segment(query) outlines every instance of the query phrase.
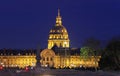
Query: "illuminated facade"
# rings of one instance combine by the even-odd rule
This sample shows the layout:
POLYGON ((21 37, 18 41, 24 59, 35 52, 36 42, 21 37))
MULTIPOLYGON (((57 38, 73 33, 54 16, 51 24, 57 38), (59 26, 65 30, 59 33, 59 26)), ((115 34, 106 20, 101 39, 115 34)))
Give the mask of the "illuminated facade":
POLYGON ((20 50, 21 52, 21 53, 16 50, 12 51, 7 49, 8 50, 0 50, 0 65, 2 65, 4 67, 16 67, 23 68, 27 66, 35 66, 36 64, 36 56, 34 52, 30 52, 30 50, 28 50, 28 52, 20 50))
MULTIPOLYGON (((49 33, 48 44, 48 49, 43 49, 45 50, 40 51, 40 58, 41 56, 40 62, 42 67, 48 67, 46 66, 58 68, 64 68, 66 67, 73 68, 82 66, 87 67, 99 67, 98 63, 100 60, 100 56, 90 56, 89 59, 85 59, 81 56, 80 55, 80 49, 75 49, 68 47, 70 46, 69 42, 70 42, 67 30, 66 29, 62 24, 62 20, 60 19, 62 19, 60 15, 60 11, 58 9, 58 16, 56 18, 56 23, 50 31, 49 33)), ((19 50, 14 51, 8 50, 1 50, 0 53, 0 65, 2 65, 4 67, 16 67, 23 68, 27 66, 35 66, 36 64, 36 52, 34 51, 29 50, 25 51, 21 50, 17 51, 19 50)))
POLYGON ((70 68, 74 68, 82 66, 87 67, 99 67, 98 61, 99 62, 101 57, 99 56, 94 56, 96 57, 92 56, 91 55, 88 59, 84 59, 81 55, 80 57, 80 53, 76 52, 77 53, 73 53, 71 52, 78 51, 80 50, 73 50, 65 48, 58 48, 57 51, 59 52, 55 52, 55 49, 54 51, 50 49, 46 49, 44 50, 40 53, 41 58, 41 62, 40 60, 42 66, 44 67, 49 66, 49 67, 62 68, 69 67, 70 68), (66 49, 66 53, 65 51, 66 49), (70 54, 69 52, 70 50, 70 54), (63 52, 60 52, 61 51, 63 52))
POLYGON ((68 68, 77 67, 83 66, 86 67, 99 67, 98 63, 100 60, 100 56, 90 56, 89 59, 85 60, 84 58, 80 56, 80 49, 71 50, 73 49, 69 47, 69 40, 70 42, 69 38, 66 28, 62 25, 62 21, 61 19, 60 12, 58 9, 58 16, 56 18, 56 25, 54 26, 53 27, 50 31, 48 41, 48 49, 43 50, 40 54, 41 58, 41 60, 40 61, 42 66, 44 67, 48 66, 50 67, 61 68, 70 67, 68 68))

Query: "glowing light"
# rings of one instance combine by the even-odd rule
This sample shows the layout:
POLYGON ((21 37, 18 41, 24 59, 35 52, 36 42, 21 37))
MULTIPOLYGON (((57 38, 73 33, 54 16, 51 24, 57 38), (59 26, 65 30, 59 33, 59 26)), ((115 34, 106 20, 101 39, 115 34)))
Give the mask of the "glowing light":
POLYGON ((64 43, 65 44, 67 44, 66 40, 64 43))
POLYGON ((25 67, 25 71, 28 71, 30 69, 27 67, 25 67))
POLYGON ((0 66, 0 70, 4 69, 2 68, 4 67, 0 66))

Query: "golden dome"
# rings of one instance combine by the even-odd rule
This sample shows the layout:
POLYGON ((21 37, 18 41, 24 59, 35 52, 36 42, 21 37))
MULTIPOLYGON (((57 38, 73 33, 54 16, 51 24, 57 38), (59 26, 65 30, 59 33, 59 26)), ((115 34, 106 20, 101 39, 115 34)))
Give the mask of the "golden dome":
POLYGON ((68 33, 66 29, 62 24, 62 19, 60 15, 60 11, 58 9, 58 16, 56 18, 56 22, 55 26, 53 26, 49 33, 48 45, 48 49, 50 49, 56 44, 59 48, 60 46, 65 47, 69 47, 69 40, 68 33))

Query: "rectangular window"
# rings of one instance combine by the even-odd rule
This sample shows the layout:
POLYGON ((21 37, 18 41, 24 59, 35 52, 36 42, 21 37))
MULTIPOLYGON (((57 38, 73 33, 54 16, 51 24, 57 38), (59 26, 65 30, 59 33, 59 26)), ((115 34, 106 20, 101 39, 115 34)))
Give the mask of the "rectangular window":
POLYGON ((47 56, 47 61, 49 61, 49 58, 47 56))
POLYGON ((50 58, 51 61, 54 59, 50 58))

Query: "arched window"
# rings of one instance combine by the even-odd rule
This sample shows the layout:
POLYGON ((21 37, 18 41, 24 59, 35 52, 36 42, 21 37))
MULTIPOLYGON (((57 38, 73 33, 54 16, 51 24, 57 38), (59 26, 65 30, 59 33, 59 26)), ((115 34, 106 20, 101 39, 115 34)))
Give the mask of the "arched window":
POLYGON ((49 61, 49 58, 47 56, 47 61, 49 61))
POLYGON ((43 61, 45 61, 45 58, 43 56, 43 61))

